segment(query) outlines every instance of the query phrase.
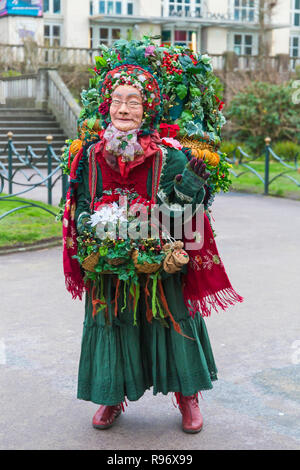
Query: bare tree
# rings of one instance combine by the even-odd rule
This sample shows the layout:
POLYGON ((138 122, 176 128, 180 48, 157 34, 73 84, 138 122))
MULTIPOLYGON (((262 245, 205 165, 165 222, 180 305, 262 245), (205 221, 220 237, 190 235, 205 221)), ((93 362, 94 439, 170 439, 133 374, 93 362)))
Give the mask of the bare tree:
POLYGON ((265 60, 269 55, 270 51, 270 40, 268 37, 272 28, 272 18, 274 10, 278 3, 278 0, 258 0, 258 20, 259 24, 258 43, 258 67, 264 66, 265 60))

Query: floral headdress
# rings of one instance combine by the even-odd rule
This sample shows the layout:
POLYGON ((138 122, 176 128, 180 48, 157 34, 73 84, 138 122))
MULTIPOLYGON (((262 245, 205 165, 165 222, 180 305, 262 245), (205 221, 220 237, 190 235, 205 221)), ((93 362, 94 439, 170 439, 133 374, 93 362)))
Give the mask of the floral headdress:
POLYGON ((98 112, 101 114, 104 128, 110 123, 111 119, 110 120, 109 108, 112 100, 111 95, 116 88, 121 85, 129 85, 138 89, 141 93, 143 100, 144 116, 141 129, 153 130, 157 127, 161 117, 161 97, 160 88, 158 82, 150 72, 136 65, 128 64, 124 64, 113 69, 112 71, 108 72, 100 87, 100 96, 98 112))
MULTIPOLYGON (((214 73, 209 56, 191 51, 188 47, 163 44, 159 46, 152 41, 159 38, 145 36, 142 40, 117 40, 111 48, 101 44, 99 48, 99 55, 95 57, 94 76, 90 79, 88 88, 82 91, 82 108, 78 121, 78 137, 85 148, 99 139, 99 131, 107 128, 110 122, 109 108, 113 89, 120 84, 132 84, 142 92, 145 114, 139 135, 152 134, 159 128, 161 138, 167 137, 171 146, 172 137, 178 139, 180 147, 189 160, 192 156, 204 159, 211 174, 206 186, 209 193, 206 206, 210 206, 215 192, 228 191, 230 184, 230 165, 226 160, 226 155, 220 151, 221 129, 226 122, 222 110, 224 104, 218 96, 221 91, 221 85, 214 73)), ((68 175, 72 157, 69 151, 72 141, 68 141, 62 160, 62 166, 68 175)))

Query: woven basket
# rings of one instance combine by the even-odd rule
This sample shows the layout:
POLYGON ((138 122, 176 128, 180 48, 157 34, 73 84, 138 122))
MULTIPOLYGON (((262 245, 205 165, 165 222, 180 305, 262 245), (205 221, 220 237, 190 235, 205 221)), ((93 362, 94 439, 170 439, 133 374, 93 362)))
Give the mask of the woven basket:
POLYGON ((126 260, 125 258, 117 258, 113 259, 109 259, 108 258, 107 263, 111 265, 116 266, 123 264, 127 261, 126 260))
POLYGON ((95 272, 95 268, 99 260, 100 255, 99 252, 93 252, 86 258, 84 260, 82 264, 83 269, 84 269, 87 271, 95 272))
POLYGON ((162 263, 149 263, 145 262, 142 264, 138 263, 138 258, 139 252, 138 250, 134 250, 132 254, 132 257, 136 270, 141 273, 152 273, 157 272, 160 268, 162 263))

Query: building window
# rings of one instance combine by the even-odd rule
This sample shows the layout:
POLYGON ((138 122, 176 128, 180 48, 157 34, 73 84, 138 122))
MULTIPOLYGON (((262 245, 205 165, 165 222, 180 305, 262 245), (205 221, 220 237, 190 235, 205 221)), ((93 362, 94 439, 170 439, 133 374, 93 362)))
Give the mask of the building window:
POLYGON ((43 5, 43 12, 45 13, 56 14, 60 14, 61 12, 61 0, 44 0, 43 5))
POLYGON ((162 44, 175 45, 187 47, 192 50, 196 47, 197 41, 197 35, 196 31, 191 30, 187 30, 176 29, 172 30, 163 30, 162 33, 162 44))
POLYGON ((177 45, 182 46, 186 46, 190 48, 191 50, 192 46, 192 37, 193 31, 177 30, 175 30, 174 33, 174 44, 177 45))
POLYGON ((168 13, 163 16, 168 16, 197 17, 201 17, 201 6, 202 0, 164 0, 164 11, 168 13))
POLYGON ((45 48, 44 53, 44 61, 47 63, 60 63, 61 59, 61 53, 60 49, 61 43, 61 26, 53 24, 44 24, 44 44, 45 48))
POLYGON ((132 1, 122 0, 117 1, 115 0, 101 0, 97 3, 99 3, 98 8, 99 14, 116 15, 133 15, 133 3, 132 1))
POLYGON ((99 42, 104 45, 111 46, 116 40, 120 39, 121 35, 121 30, 120 28, 108 27, 102 28, 102 26, 99 30, 99 42))
POLYGON ((90 49, 93 49, 93 29, 91 26, 89 29, 89 45, 90 49))
POLYGON ((172 32, 168 30, 164 31, 162 31, 162 43, 167 45, 171 45, 172 43, 172 32))
POLYGON ((291 36, 290 39, 290 57, 295 58, 296 58, 300 57, 300 36, 291 36))
POLYGON ((45 24, 44 27, 44 45, 47 47, 59 47, 61 44, 61 26, 59 25, 49 24, 45 24))
POLYGON ((61 12, 61 4, 60 0, 53 0, 53 13, 57 13, 57 14, 61 12))
POLYGON ((44 0, 43 5, 43 11, 44 13, 48 13, 49 11, 49 0, 44 0))
POLYGON ((234 0, 234 20, 239 21, 248 21, 252 22, 255 20, 255 16, 256 10, 255 0, 234 0))
POLYGON ((234 34, 234 43, 233 48, 234 46, 234 52, 238 55, 252 55, 253 53, 253 35, 251 34, 234 34))
POLYGON ((293 27, 294 26, 300 26, 300 0, 293 0, 292 20, 293 27))

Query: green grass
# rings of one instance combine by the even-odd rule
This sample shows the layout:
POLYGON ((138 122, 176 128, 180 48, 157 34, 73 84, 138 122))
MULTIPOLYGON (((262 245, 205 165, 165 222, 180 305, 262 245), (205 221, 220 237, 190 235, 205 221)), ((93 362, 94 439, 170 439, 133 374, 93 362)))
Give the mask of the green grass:
MULTIPOLYGON (((247 173, 237 178, 231 174, 232 184, 229 190, 263 194, 264 190, 264 185, 254 173, 247 172, 247 173)), ((280 177, 269 185, 269 194, 275 196, 291 198, 300 200, 300 187, 285 177, 280 177)), ((270 162, 270 180, 276 175, 288 169, 279 163, 270 162)), ((264 178, 264 161, 255 161, 248 164, 254 169, 264 178)), ((294 170, 290 170, 287 174, 294 178, 300 185, 300 173, 294 170)), ((240 165, 236 166, 234 165, 232 169, 238 174, 247 169, 240 165)))
MULTIPOLYGON (((62 230, 61 223, 56 221, 55 216, 43 210, 36 207, 32 207, 23 209, 8 215, 0 220, 0 248, 9 247, 19 247, 26 246, 46 241, 60 238, 62 230)), ((15 200, 0 200, 0 216, 6 212, 17 207, 25 205, 24 203, 19 203, 15 200)), ((58 208, 32 200, 26 199, 26 201, 34 203, 53 211, 56 215, 58 208)))

